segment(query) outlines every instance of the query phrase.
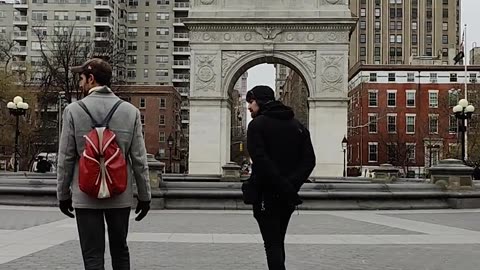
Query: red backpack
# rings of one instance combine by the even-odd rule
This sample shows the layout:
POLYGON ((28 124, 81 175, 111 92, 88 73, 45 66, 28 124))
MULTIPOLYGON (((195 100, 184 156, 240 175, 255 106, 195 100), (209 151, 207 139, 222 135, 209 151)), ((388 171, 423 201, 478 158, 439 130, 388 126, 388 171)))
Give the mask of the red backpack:
POLYGON ((100 199, 110 198, 125 191, 127 186, 127 164, 120 148, 115 140, 116 136, 114 132, 110 130, 108 125, 111 118, 118 107, 123 101, 119 100, 110 111, 102 123, 98 124, 92 116, 83 102, 79 100, 78 104, 88 115, 92 122, 92 130, 86 135, 84 135, 85 141, 85 145, 84 150, 80 157, 79 164, 79 189, 90 196, 100 199))

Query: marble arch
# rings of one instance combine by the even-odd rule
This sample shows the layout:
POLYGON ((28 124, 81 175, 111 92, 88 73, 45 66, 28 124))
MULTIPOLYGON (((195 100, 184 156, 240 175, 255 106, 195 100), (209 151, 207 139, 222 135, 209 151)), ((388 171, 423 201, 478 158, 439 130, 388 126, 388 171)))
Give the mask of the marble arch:
POLYGON ((304 0, 300 1, 284 0, 193 0, 189 17, 184 21, 190 32, 191 61, 190 80, 190 117, 189 174, 221 174, 223 166, 229 161, 230 151, 230 113, 229 90, 243 72, 250 67, 262 63, 283 63, 292 67, 303 76, 309 90, 309 127, 316 152, 317 164, 312 176, 341 176, 343 169, 343 154, 340 141, 347 132, 347 110, 348 60, 349 36, 356 22, 348 7, 348 0, 304 0))

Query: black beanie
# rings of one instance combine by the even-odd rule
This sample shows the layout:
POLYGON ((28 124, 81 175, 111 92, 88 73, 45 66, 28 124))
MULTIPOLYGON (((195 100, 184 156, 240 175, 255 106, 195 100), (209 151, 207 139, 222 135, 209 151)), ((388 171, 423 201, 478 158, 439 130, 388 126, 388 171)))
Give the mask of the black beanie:
POLYGON ((253 101, 251 100, 259 101, 265 103, 269 101, 274 101, 275 99, 275 95, 273 89, 268 86, 262 85, 258 86, 256 86, 249 91, 247 93, 246 97, 246 101, 250 103, 253 101))

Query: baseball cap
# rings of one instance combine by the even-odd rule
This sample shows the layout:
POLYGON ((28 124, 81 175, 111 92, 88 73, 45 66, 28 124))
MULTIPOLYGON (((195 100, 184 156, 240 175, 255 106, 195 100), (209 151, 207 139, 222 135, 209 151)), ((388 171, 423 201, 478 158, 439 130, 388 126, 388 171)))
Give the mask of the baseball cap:
POLYGON ((73 73, 88 74, 92 74, 98 82, 99 81, 104 82, 105 84, 109 83, 112 77, 112 68, 109 63, 102 59, 98 58, 92 58, 81 65, 72 67, 70 69, 73 73))

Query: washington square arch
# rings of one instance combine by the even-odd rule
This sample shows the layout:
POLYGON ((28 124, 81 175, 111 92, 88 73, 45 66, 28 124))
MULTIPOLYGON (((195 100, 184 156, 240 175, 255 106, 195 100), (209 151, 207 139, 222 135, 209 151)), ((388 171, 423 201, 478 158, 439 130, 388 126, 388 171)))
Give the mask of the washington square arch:
POLYGON ((190 32, 191 56, 189 174, 221 174, 223 165, 230 161, 231 104, 229 95, 240 76, 251 67, 263 63, 279 63, 290 67, 303 77, 309 93, 309 127, 317 159, 316 167, 311 176, 341 176, 343 166, 343 154, 340 142, 347 132, 347 90, 349 34, 356 23, 348 7, 348 0, 194 0, 188 18, 185 23, 190 32))

